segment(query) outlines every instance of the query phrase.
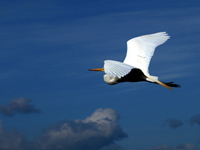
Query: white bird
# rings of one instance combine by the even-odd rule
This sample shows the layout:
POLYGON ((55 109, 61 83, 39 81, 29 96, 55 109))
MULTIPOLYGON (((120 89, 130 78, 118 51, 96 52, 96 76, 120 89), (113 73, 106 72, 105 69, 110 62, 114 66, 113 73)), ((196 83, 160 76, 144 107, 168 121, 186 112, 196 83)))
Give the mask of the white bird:
POLYGON ((152 83, 156 83, 161 85, 169 89, 173 89, 170 87, 181 87, 177 84, 172 83, 174 82, 169 82, 167 83, 159 81, 157 76, 151 76, 149 73, 148 69, 150 61, 154 53, 156 47, 166 42, 170 37, 166 32, 160 32, 152 34, 146 35, 145 35, 130 39, 127 43, 127 53, 125 58, 123 62, 116 61, 112 60, 105 60, 104 63, 104 68, 91 69, 88 71, 102 71, 106 73, 104 76, 104 81, 108 84, 113 85, 122 82, 133 82, 146 81, 152 83))

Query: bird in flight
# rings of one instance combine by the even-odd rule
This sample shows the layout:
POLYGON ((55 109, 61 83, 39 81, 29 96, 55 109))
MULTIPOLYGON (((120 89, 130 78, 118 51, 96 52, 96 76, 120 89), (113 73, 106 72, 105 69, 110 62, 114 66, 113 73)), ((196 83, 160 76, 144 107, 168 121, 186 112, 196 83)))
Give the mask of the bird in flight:
POLYGON ((166 32, 159 32, 157 33, 145 35, 130 39, 127 43, 127 53, 125 58, 123 62, 116 61, 112 60, 105 60, 104 63, 104 68, 91 69, 88 71, 100 71, 105 72, 104 79, 104 81, 108 84, 112 85, 123 82, 134 82, 145 81, 147 82, 159 84, 169 89, 172 89, 172 87, 179 87, 181 86, 172 82, 163 82, 159 81, 157 76, 151 76, 149 73, 148 69, 150 61, 154 53, 156 47, 166 42, 170 37, 166 32))

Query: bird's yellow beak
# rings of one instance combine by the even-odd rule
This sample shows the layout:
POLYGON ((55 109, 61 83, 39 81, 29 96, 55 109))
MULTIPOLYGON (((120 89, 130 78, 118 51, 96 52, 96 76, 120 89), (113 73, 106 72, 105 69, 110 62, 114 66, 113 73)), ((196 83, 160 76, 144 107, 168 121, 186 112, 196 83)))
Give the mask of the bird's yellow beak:
POLYGON ((104 68, 98 68, 94 69, 89 69, 89 71, 100 71, 104 72, 104 68))

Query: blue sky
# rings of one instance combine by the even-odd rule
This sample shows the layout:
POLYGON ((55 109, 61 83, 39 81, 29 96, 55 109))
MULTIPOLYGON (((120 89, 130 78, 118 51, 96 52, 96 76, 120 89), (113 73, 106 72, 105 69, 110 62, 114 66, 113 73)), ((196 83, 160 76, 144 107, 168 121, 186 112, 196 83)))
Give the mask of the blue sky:
POLYGON ((36 1, 30 0, 9 1, 1 0, 0 5, 0 47, 1 51, 0 60, 0 92, 0 116, 1 122, 0 129, 0 149, 38 149, 97 150, 178 150, 182 149, 187 150, 200 149, 200 105, 199 94, 200 88, 199 69, 200 9, 200 2, 193 0, 172 1, 146 0, 135 1, 129 0, 106 1, 78 0, 59 1, 51 0, 36 1), (182 86, 172 91, 158 85, 146 83, 122 83, 112 86, 106 84, 103 80, 103 73, 89 72, 88 69, 103 67, 103 61, 109 59, 123 61, 126 54, 126 41, 137 36, 159 32, 166 31, 171 37, 166 43, 156 48, 155 54, 152 58, 149 69, 151 75, 158 76, 160 81, 174 81, 182 86))

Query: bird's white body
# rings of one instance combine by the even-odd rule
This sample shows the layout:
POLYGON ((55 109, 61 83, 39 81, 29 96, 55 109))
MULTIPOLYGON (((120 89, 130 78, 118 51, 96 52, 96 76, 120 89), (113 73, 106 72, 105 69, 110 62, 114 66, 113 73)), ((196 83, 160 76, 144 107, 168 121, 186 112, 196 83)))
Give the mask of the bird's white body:
POLYGON ((150 62, 151 59, 154 53, 156 47, 166 42, 170 37, 166 32, 159 32, 153 34, 145 35, 134 38, 127 41, 127 53, 125 58, 123 62, 116 61, 112 60, 105 60, 104 63, 104 68, 95 69, 91 69, 91 71, 103 71, 107 74, 104 75, 104 81, 109 84, 111 85, 116 84, 120 82, 130 81, 131 82, 145 81, 158 83, 159 84, 167 88, 171 89, 169 86, 162 82, 158 81, 158 77, 150 75, 148 69, 150 62))

